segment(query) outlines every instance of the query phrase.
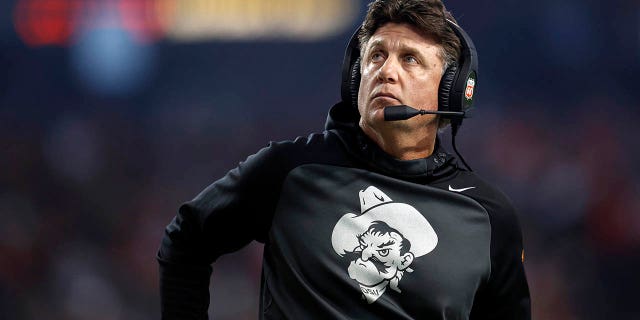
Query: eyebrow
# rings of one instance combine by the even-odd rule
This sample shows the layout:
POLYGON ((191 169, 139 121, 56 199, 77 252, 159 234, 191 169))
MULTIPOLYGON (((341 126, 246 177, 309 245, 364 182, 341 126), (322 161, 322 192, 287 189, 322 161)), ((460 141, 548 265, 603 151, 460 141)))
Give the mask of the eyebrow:
MULTIPOLYGON (((420 51, 413 47, 411 47, 405 44, 400 44, 400 51, 403 52, 420 57, 424 57, 420 51)), ((374 40, 369 47, 369 51, 370 51, 379 47, 386 47, 383 40, 379 39, 378 40, 374 40)))
POLYGON ((382 244, 378 245, 378 248, 381 248, 395 244, 395 241, 394 240, 390 240, 382 244))

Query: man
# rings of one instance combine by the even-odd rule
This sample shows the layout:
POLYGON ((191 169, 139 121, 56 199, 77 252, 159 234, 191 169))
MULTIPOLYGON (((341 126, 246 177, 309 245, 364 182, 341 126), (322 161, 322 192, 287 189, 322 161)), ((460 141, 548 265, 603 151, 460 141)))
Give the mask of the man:
MULTIPOLYGON (((239 249, 254 240, 265 243, 259 319, 530 319, 529 293, 522 261, 522 238, 513 207, 503 194, 460 166, 456 158, 444 150, 437 138, 437 129, 447 123, 440 115, 427 115, 394 122, 384 121, 384 110, 390 105, 407 105, 430 112, 443 107, 442 88, 450 69, 461 56, 461 42, 448 21, 454 19, 439 0, 377 0, 371 4, 360 32, 360 80, 342 79, 357 86, 330 110, 325 132, 296 140, 270 144, 208 187, 194 199, 181 206, 177 216, 167 228, 159 252, 162 315, 164 319, 206 319, 209 297, 210 266, 219 256, 239 249)), ((472 94, 475 78, 467 81, 467 95, 472 94)))

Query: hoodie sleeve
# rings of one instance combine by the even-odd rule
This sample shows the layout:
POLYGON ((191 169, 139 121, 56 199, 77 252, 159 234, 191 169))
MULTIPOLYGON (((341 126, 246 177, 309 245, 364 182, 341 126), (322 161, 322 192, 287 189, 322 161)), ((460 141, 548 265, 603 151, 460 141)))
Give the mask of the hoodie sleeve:
POLYGON ((222 178, 209 186, 192 200, 182 205, 172 222, 167 226, 157 255, 160 271, 160 286, 162 319, 207 319, 207 311, 209 303, 209 281, 211 273, 211 264, 221 255, 238 250, 254 240, 264 242, 269 228, 282 183, 289 169, 280 159, 281 147, 277 144, 271 144, 241 163, 222 178))
POLYGON ((488 210, 491 226, 491 272, 488 280, 477 292, 470 318, 472 320, 531 320, 531 315, 529 290, 523 263, 524 256, 522 235, 515 210, 504 194, 498 193, 490 199, 484 199, 485 206, 488 210))

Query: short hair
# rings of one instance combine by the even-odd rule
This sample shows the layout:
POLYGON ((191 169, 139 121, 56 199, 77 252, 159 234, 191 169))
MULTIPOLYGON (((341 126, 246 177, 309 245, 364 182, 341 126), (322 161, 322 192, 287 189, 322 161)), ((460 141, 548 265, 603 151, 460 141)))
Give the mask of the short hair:
POLYGON ((414 27, 425 36, 429 37, 436 41, 440 47, 440 57, 443 62, 443 73, 450 65, 458 60, 461 52, 461 45, 460 40, 453 30, 449 26, 446 20, 448 19, 457 24, 451 13, 447 11, 441 0, 375 0, 369 4, 367 13, 358 36, 361 50, 379 28, 388 23, 408 24, 414 27))
POLYGON ((391 227, 386 223, 382 221, 375 220, 364 233, 357 236, 359 238, 365 234, 369 233, 373 235, 381 235, 395 233, 399 235, 402 239, 400 246, 400 254, 403 255, 408 252, 409 252, 411 248, 411 244, 409 240, 404 237, 404 235, 397 230, 391 227))

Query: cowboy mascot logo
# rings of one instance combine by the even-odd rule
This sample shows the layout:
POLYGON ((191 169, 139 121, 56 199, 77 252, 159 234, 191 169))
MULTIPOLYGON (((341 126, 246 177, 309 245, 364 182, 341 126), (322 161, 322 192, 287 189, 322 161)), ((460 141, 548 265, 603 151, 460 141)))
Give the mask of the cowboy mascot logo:
POLYGON ((359 192, 361 210, 360 214, 348 213, 341 217, 333 229, 332 238, 332 245, 335 252, 341 257, 351 260, 347 271, 350 278, 358 282, 363 296, 368 303, 373 303, 385 292, 388 287, 398 292, 402 292, 398 284, 405 274, 414 271, 409 267, 415 259, 429 253, 436 247, 438 240, 436 233, 425 217, 410 205, 393 201, 385 194, 373 185, 364 190, 359 192))
POLYGON ((475 85, 475 79, 471 77, 469 77, 467 81, 465 93, 465 97, 467 100, 471 100, 473 97, 475 85))

